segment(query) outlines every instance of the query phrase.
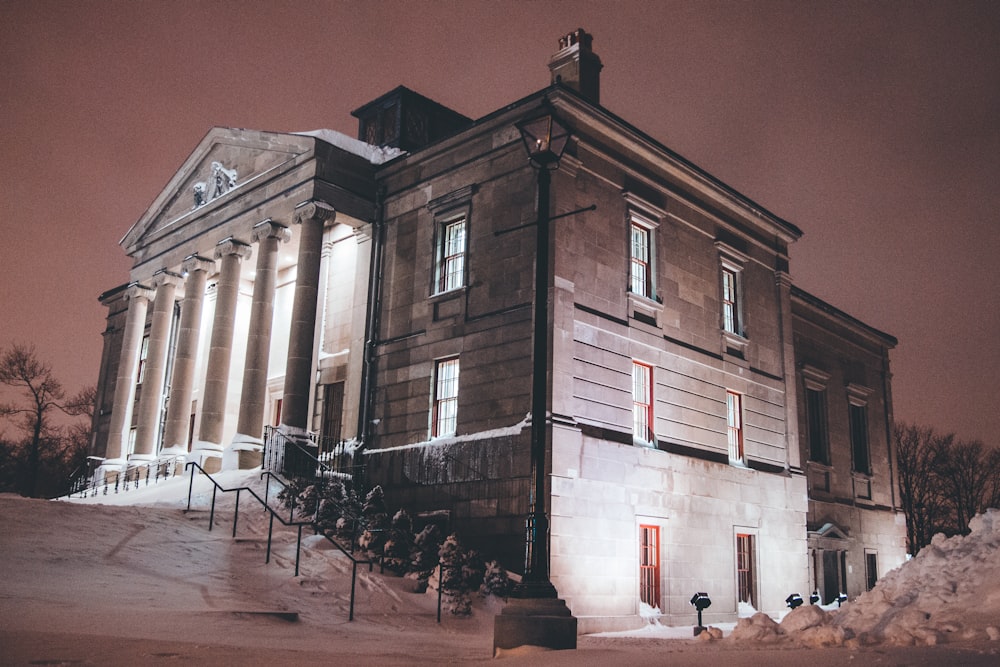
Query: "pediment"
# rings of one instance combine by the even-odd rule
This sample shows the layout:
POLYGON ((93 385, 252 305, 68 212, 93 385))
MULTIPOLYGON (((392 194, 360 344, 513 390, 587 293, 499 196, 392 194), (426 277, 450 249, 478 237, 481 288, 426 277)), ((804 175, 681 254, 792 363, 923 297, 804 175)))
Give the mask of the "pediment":
POLYGON ((151 240, 178 229, 187 223, 223 205, 265 181, 293 168, 314 155, 315 139, 307 136, 216 127, 210 130, 147 210, 120 241, 129 256, 151 240))
POLYGON ((844 540, 849 539, 849 538, 845 531, 835 524, 831 522, 827 522, 817 529, 808 531, 810 537, 825 538, 830 538, 844 540))

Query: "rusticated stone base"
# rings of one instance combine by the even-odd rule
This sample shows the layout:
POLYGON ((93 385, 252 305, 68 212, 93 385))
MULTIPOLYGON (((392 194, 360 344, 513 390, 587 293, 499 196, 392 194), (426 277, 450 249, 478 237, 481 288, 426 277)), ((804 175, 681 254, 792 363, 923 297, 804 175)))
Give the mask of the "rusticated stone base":
POLYGON ((238 450, 238 466, 240 470, 247 470, 259 467, 262 465, 263 459, 263 452, 259 450, 238 450))
POLYGON ((522 646, 536 646, 556 650, 573 649, 577 648, 577 619, 573 616, 563 600, 554 598, 537 598, 525 599, 511 598, 500 614, 495 617, 494 634, 494 657, 501 650, 516 648, 522 646))

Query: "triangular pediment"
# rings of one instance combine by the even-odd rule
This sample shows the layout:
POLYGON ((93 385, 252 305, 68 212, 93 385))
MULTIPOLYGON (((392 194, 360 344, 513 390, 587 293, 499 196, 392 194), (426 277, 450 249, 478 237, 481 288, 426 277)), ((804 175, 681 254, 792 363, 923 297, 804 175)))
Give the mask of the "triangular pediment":
POLYGON ((152 239, 158 238, 215 209, 266 180, 292 169, 314 154, 315 140, 308 136, 216 127, 210 130, 147 210, 122 239, 121 244, 129 256, 152 239))
POLYGON ((825 523, 817 529, 808 531, 810 537, 823 538, 830 538, 842 540, 847 540, 849 538, 846 532, 838 526, 831 522, 825 523))

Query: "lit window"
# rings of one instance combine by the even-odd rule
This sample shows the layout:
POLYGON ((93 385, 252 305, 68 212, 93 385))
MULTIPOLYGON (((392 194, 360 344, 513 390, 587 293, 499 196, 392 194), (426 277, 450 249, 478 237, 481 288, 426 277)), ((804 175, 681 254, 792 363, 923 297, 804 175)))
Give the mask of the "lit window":
POLYGON ((850 431, 853 459, 853 470, 866 474, 871 474, 868 431, 867 406, 850 403, 849 408, 850 431))
POLYGON ((466 220, 464 216, 444 223, 441 228, 437 260, 435 283, 436 287, 436 292, 440 293, 464 287, 465 275, 466 228, 466 220))
POLYGON ((431 433, 432 437, 455 435, 457 422, 457 404, 459 380, 459 358, 451 358, 437 361, 435 367, 433 404, 432 409, 432 424, 431 433))
POLYGON ((748 604, 757 609, 755 583, 755 563, 754 534, 736 534, 736 553, 738 588, 738 602, 748 604))
POLYGON ((743 333, 740 310, 740 272, 725 264, 722 269, 722 305, 723 327, 725 331, 742 337, 743 333))
POLYGON ((828 465, 830 461, 829 456, 826 391, 806 388, 806 411, 810 460, 828 465))
POLYGON ((744 454, 743 439, 742 410, 742 398, 740 394, 731 391, 727 391, 727 430, 729 459, 733 462, 742 462, 744 454))
POLYGON ((660 608, 660 584, 659 527, 651 525, 640 525, 640 585, 639 589, 640 601, 654 608, 660 608))
POLYGON ((631 225, 631 234, 630 251, 631 257, 630 292, 649 298, 653 298, 651 269, 652 263, 651 243, 652 231, 648 227, 633 221, 631 225))
POLYGON ((138 364, 136 385, 140 385, 143 383, 144 375, 148 353, 149 339, 149 335, 145 335, 142 340, 141 344, 138 364))
POLYGON ((652 428, 653 420, 652 379, 652 367, 639 362, 633 362, 633 433, 634 437, 644 442, 655 442, 655 436, 652 428))

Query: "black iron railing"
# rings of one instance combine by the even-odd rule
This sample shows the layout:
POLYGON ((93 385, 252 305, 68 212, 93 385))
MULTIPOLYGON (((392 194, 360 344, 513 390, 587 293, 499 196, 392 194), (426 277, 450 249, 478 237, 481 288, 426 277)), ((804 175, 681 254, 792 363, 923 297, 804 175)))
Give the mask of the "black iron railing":
POLYGON ((364 469, 363 458, 357 450, 355 443, 312 435, 291 436, 270 425, 264 429, 264 451, 263 468, 287 477, 310 478, 320 477, 331 478, 338 478, 351 483, 358 492, 363 491, 364 477, 364 469))
POLYGON ((68 496, 91 497, 104 494, 125 492, 172 478, 184 473, 182 465, 187 455, 182 453, 158 458, 150 461, 128 463, 124 468, 117 470, 101 470, 102 459, 90 457, 85 465, 77 469, 72 476, 68 496))
POLYGON ((299 576, 302 533, 304 527, 311 527, 315 534, 321 535, 342 553, 349 558, 352 563, 349 621, 353 621, 357 572, 358 565, 368 564, 370 573, 373 569, 374 563, 371 559, 358 559, 346 548, 324 531, 320 530, 314 518, 307 520, 295 520, 295 504, 293 500, 288 510, 287 521, 277 509, 269 504, 269 486, 272 479, 285 488, 289 487, 282 479, 268 469, 261 472, 261 479, 265 479, 264 499, 249 487, 224 488, 198 464, 192 461, 187 463, 186 468, 191 468, 191 479, 189 487, 187 510, 191 510, 191 501, 195 469, 201 472, 213 485, 209 522, 209 530, 213 530, 216 501, 218 491, 225 493, 236 492, 236 498, 232 530, 232 538, 236 537, 241 495, 245 491, 258 501, 269 515, 268 537, 265 563, 270 562, 274 523, 275 519, 285 526, 297 528, 295 567, 295 576, 299 576))

